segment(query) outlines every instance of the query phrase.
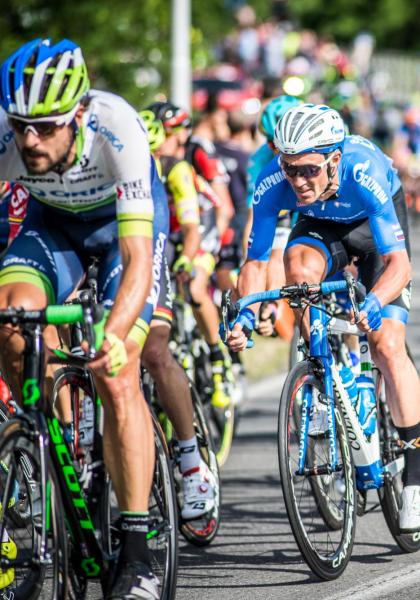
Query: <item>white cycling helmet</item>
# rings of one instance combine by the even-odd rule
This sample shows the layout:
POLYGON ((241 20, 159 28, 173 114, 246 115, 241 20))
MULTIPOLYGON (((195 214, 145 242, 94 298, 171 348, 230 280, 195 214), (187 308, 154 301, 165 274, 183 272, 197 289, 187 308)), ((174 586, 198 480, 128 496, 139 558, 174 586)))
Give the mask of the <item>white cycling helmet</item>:
POLYGON ((273 140, 276 147, 281 153, 295 155, 305 153, 321 153, 326 154, 338 149, 342 149, 345 133, 344 123, 338 112, 325 105, 304 104, 289 109, 277 124, 273 140))

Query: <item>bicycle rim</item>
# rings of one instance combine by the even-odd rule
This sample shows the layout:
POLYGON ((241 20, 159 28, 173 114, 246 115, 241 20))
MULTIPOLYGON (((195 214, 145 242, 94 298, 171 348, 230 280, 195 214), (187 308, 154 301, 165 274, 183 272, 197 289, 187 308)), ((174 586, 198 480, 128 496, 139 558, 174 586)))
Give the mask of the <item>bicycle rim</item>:
POLYGON ((0 463, 1 467, 0 488, 0 505, 9 507, 0 513, 0 530, 12 539, 16 547, 16 557, 9 556, 10 567, 13 571, 13 581, 2 590, 15 600, 59 600, 67 595, 67 537, 56 475, 53 466, 49 464, 47 485, 43 491, 41 484, 41 467, 38 449, 32 440, 34 435, 17 419, 13 419, 3 425, 0 431, 0 463), (46 522, 42 523, 42 513, 43 493, 48 498, 47 505, 46 522), (48 530, 46 553, 42 553, 42 527, 48 530))
POLYGON ((177 503, 172 474, 172 468, 163 434, 159 425, 154 418, 155 446, 156 457, 154 474, 149 502, 150 528, 148 536, 148 545, 151 553, 153 573, 158 577, 161 587, 160 597, 165 600, 171 600, 175 598, 176 588, 178 556, 178 537, 177 532, 178 526, 177 503))
MULTIPOLYGON (((296 365, 286 380, 280 401, 278 435, 279 464, 283 494, 291 528, 300 550, 308 565, 317 576, 326 580, 335 579, 342 574, 350 558, 355 534, 356 513, 355 508, 356 491, 354 470, 349 443, 340 407, 336 404, 335 411, 338 461, 341 471, 327 475, 297 475, 299 452, 299 436, 293 414, 293 405, 303 386, 314 393, 318 393, 323 389, 322 382, 317 375, 311 362, 305 361, 296 365)), ((328 432, 323 437, 308 439, 305 467, 313 470, 329 463, 328 432)))

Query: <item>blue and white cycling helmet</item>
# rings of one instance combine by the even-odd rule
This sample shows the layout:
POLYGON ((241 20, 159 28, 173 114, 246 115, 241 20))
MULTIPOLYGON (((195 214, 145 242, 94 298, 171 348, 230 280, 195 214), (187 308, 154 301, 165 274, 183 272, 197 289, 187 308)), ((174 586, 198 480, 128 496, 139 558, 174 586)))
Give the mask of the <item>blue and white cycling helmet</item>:
POLYGON ((23 45, 7 59, 2 64, 0 74, 0 102, 2 107, 10 116, 26 120, 34 119, 43 120, 53 117, 61 117, 61 120, 75 112, 81 99, 89 89, 89 81, 85 62, 80 47, 72 41, 65 39, 53 45, 50 39, 36 39, 23 45))
POLYGON ((268 103, 263 110, 259 124, 259 131, 266 137, 268 141, 272 142, 274 137, 275 129, 278 122, 289 109, 303 103, 293 96, 282 95, 275 98, 268 103))
POLYGON ((337 111, 325 105, 306 104, 289 109, 277 125, 274 136, 274 143, 277 149, 283 154, 296 155, 306 153, 319 153, 326 154, 338 149, 342 149, 345 136, 345 128, 343 120, 337 111))

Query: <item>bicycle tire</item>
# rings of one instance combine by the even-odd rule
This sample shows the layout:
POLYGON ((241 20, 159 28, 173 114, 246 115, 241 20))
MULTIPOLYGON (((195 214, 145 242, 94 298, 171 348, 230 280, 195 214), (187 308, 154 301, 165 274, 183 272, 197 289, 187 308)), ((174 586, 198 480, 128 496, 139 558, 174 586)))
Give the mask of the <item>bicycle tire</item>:
MULTIPOLYGON (((338 530, 331 527, 325 520, 325 516, 319 506, 319 499, 314 492, 314 485, 310 480, 319 476, 315 475, 303 476, 296 474, 298 468, 299 434, 295 428, 293 413, 293 403, 300 387, 309 385, 318 390, 323 388, 322 379, 313 362, 304 361, 295 365, 285 381, 281 396, 278 421, 278 453, 282 490, 290 525, 297 544, 307 564, 318 577, 324 580, 333 580, 340 576, 345 569, 350 558, 355 535, 356 513, 356 495, 355 474, 348 437, 340 406, 336 403, 335 410, 337 449, 342 470, 342 475, 331 473, 330 495, 335 494, 330 499, 342 513, 342 525, 338 530)), ((305 467, 313 469, 329 462, 328 456, 324 456, 325 445, 319 449, 319 464, 314 463, 315 449, 307 454, 305 467)))
MULTIPOLYGON (((401 533, 399 526, 399 511, 402 505, 402 501, 401 496, 403 487, 400 472, 395 477, 386 477, 384 483, 383 487, 378 489, 378 494, 383 514, 389 530, 394 539, 401 550, 407 553, 412 553, 420 550, 420 532, 406 533, 401 533)), ((392 421, 391 415, 385 399, 384 392, 382 388, 382 377, 379 373, 376 383, 377 395, 379 399, 378 420, 378 425, 380 433, 381 455, 383 466, 395 460, 400 453, 397 444, 398 435, 392 421)))
POLYGON ((207 423, 210 429, 211 436, 216 453, 219 468, 223 467, 229 456, 233 442, 235 426, 235 408, 232 399, 227 407, 215 407, 211 402, 211 398, 213 387, 211 376, 211 368, 208 355, 201 351, 199 356, 195 357, 195 375, 194 382, 203 406, 207 423))
MULTIPOLYGON (((160 600, 174 600, 176 593, 178 558, 178 523, 177 500, 172 472, 172 465, 165 439, 160 426, 152 413, 155 442, 155 465, 151 492, 149 502, 149 512, 150 518, 148 542, 151 558, 151 567, 154 574, 158 577, 160 584, 160 600)), ((105 550, 110 557, 117 557, 120 542, 119 513, 116 496, 109 478, 102 496, 102 534, 105 550)))
POLYGON ((202 460, 206 463, 214 478, 215 482, 215 503, 212 510, 197 519, 186 521, 180 520, 180 530, 182 534, 188 541, 197 546, 205 546, 210 544, 216 536, 220 523, 221 514, 220 511, 221 500, 220 483, 220 475, 218 462, 212 438, 211 438, 209 426, 206 420, 204 409, 197 390, 194 385, 190 382, 190 388, 193 405, 194 415, 194 427, 202 460))
POLYGON ((14 418, 2 424, 0 431, 0 463, 4 466, 0 486, 0 501, 3 506, 8 506, 12 500, 12 483, 17 491, 19 502, 23 502, 30 506, 30 515, 25 519, 24 526, 16 525, 15 518, 9 518, 10 514, 8 510, 0 514, 0 532, 5 527, 8 534, 15 542, 17 550, 16 558, 10 560, 10 568, 14 568, 14 581, 2 591, 15 600, 57 600, 67 598, 68 589, 67 570, 67 535, 57 477, 53 464, 48 459, 48 477, 46 488, 42 488, 42 472, 39 451, 34 439, 33 431, 20 418, 14 418), (49 499, 46 517, 50 524, 44 523, 48 530, 47 545, 50 562, 49 566, 40 564, 39 560, 42 543, 40 532, 43 526, 41 508, 46 493, 49 499), (22 464, 22 456, 26 458, 22 464), (26 472, 29 464, 30 472, 26 472))

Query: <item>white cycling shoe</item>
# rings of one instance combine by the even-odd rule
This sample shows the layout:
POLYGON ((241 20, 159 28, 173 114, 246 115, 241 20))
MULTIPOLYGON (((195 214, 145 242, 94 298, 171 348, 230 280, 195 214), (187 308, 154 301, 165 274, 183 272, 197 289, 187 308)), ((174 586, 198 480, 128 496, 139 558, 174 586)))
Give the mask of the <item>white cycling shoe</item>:
POLYGON ((212 510, 215 505, 215 480, 213 475, 204 461, 200 461, 200 466, 190 470, 183 474, 183 488, 184 504, 181 513, 183 520, 190 520, 198 518, 212 510))
POLYGON ((420 485, 410 485, 405 487, 404 488, 402 494, 402 507, 399 514, 399 524, 401 532, 411 532, 420 531, 420 485))

